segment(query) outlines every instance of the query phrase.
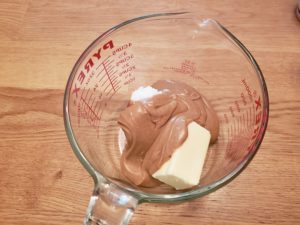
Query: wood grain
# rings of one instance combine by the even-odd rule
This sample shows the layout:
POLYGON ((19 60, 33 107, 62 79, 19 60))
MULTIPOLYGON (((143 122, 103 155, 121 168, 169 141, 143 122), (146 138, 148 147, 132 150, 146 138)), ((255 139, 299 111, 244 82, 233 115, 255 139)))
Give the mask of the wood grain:
POLYGON ((231 183, 219 190, 200 199, 175 205, 165 204, 142 204, 137 210, 130 224, 150 225, 155 224, 209 224, 213 225, 300 224, 300 88, 300 23, 295 16, 296 0, 240 1, 229 0, 223 1, 194 0, 160 1, 102 1, 95 0, 85 1, 60 1, 0 0, 0 224, 22 225, 27 224, 36 225, 49 224, 53 225, 72 224, 81 224, 93 185, 92 180, 73 154, 64 131, 62 111, 63 92, 70 71, 75 61, 88 44, 104 31, 123 20, 148 13, 185 10, 197 12, 201 17, 210 17, 219 20, 241 40, 251 51, 259 63, 267 81, 270 98, 270 119, 267 133, 258 153, 248 168, 231 183))

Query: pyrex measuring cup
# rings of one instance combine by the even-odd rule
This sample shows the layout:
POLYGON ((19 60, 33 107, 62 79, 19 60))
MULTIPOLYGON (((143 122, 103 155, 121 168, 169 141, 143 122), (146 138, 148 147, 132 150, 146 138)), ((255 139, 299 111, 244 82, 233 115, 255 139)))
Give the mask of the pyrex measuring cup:
POLYGON ((110 29, 95 40, 84 52, 75 65, 69 78, 65 93, 64 110, 65 125, 70 142, 75 153, 81 162, 94 179, 95 186, 83 224, 98 224, 106 225, 127 224, 136 206, 143 202, 172 202, 191 199, 204 195, 224 185, 242 170, 253 157, 262 141, 267 124, 268 116, 268 97, 266 85, 259 67, 247 49, 227 30, 217 22, 211 19, 199 20, 193 14, 185 13, 170 13, 145 16, 126 21, 110 29), (188 190, 176 191, 165 184, 155 188, 145 188, 134 186, 124 178, 120 172, 120 159, 123 141, 117 121, 120 112, 126 108, 132 92, 142 86, 148 86, 161 79, 179 80, 197 89, 205 98, 209 100, 216 112, 220 121, 220 131, 217 143, 209 148, 199 185, 188 190))

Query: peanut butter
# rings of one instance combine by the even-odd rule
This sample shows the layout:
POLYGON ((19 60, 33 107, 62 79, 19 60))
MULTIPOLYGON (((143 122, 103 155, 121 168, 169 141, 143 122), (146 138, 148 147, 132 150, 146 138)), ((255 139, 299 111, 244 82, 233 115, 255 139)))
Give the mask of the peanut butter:
POLYGON ((160 92, 151 98, 140 101, 130 102, 128 106, 120 115, 118 122, 125 134, 127 141, 126 145, 121 157, 121 172, 126 178, 136 185, 147 187, 154 187, 161 183, 152 177, 152 174, 156 172, 172 155, 175 150, 186 140, 188 134, 187 129, 188 124, 193 121, 206 128, 211 134, 211 144, 217 140, 219 129, 219 121, 216 113, 206 99, 202 96, 192 87, 184 83, 171 80, 159 80, 151 86, 160 92))

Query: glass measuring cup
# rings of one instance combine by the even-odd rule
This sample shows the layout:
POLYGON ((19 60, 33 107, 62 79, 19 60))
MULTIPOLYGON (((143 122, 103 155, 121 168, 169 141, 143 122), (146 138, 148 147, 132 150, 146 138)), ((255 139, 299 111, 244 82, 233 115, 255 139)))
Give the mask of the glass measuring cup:
POLYGON ((66 131, 74 152, 94 180, 95 186, 83 224, 97 224, 108 225, 127 224, 132 214, 139 203, 146 202, 173 202, 191 199, 205 195, 224 185, 242 171, 255 154, 261 143, 267 126, 268 116, 268 95, 266 85, 262 74, 256 62, 244 45, 219 23, 211 19, 199 20, 191 13, 169 13, 149 15, 137 18, 124 22, 110 29, 95 40, 83 53, 73 68, 67 84, 64 101, 64 115, 66 131), (220 121, 220 131, 217 143, 209 148, 199 185, 187 190, 176 191, 165 185, 153 188, 145 188, 134 186, 124 178, 120 172, 120 159, 123 141, 117 121, 120 112, 126 108, 132 92, 142 86, 148 86, 160 79, 165 79, 182 81, 199 91, 205 98, 209 100, 216 112, 220 121))

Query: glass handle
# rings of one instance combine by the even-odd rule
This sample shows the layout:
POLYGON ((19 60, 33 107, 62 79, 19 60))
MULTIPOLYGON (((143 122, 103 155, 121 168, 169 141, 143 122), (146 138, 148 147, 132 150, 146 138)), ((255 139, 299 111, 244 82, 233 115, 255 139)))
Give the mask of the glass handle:
POLYGON ((89 203, 86 216, 84 220, 84 225, 127 225, 136 208, 138 204, 138 200, 137 198, 122 190, 115 185, 110 183, 103 183, 96 186, 92 196, 89 203))

